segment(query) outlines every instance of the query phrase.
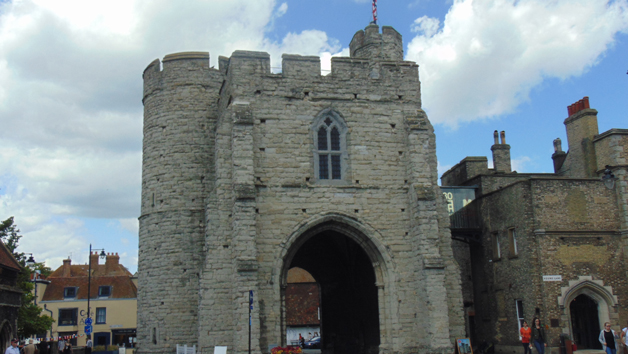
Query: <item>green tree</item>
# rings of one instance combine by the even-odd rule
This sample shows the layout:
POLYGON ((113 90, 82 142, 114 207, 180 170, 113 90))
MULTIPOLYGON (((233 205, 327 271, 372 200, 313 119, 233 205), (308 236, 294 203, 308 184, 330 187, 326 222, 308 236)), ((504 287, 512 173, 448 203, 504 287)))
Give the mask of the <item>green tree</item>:
POLYGON ((34 285, 30 280, 34 271, 39 270, 42 275, 46 276, 51 273, 51 269, 47 267, 42 263, 37 263, 31 267, 26 267, 26 258, 24 253, 16 252, 21 236, 17 227, 14 222, 14 218, 10 216, 7 220, 0 222, 0 239, 13 254, 17 261, 22 265, 23 269, 19 275, 17 284, 23 292, 21 299, 21 306, 18 312, 18 335, 24 337, 44 333, 50 328, 54 320, 49 316, 40 314, 43 310, 34 304, 34 295, 33 293, 34 285))

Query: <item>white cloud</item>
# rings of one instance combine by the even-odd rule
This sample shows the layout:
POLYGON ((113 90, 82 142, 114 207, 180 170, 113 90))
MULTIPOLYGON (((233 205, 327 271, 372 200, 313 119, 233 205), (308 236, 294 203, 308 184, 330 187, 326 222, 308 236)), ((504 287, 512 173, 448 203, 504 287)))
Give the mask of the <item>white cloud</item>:
POLYGON ((513 171, 516 171, 520 173, 533 172, 528 170, 528 166, 531 161, 532 161, 530 157, 526 156, 522 156, 520 157, 511 159, 511 167, 513 171))
POLYGON ((628 31, 628 4, 626 0, 605 1, 595 0, 508 0, 502 1, 480 0, 459 0, 454 3, 440 27, 437 19, 422 17, 416 20, 411 29, 419 33, 408 45, 407 58, 419 63, 423 92, 423 102, 432 122, 455 126, 459 123, 513 112, 518 105, 527 100, 530 90, 544 79, 550 77, 562 79, 578 75, 596 63, 606 50, 613 45, 614 34, 628 31))
POLYGON ((411 31, 417 33, 422 36, 431 37, 436 34, 439 28, 440 22, 439 20, 434 18, 430 18, 426 16, 422 16, 414 21, 411 27, 411 31))
POLYGON ((453 167, 453 165, 445 164, 441 164, 440 160, 436 163, 438 164, 437 167, 439 182, 441 177, 443 176, 441 175, 453 167))
MULTIPOLYGON (((13 215, 24 236, 20 243, 20 249, 38 253, 55 268, 71 252, 82 255, 90 242, 90 232, 80 219, 85 218, 108 219, 120 222, 107 228, 113 232, 130 232, 137 236, 141 182, 142 100, 142 70, 154 59, 179 51, 210 51, 212 65, 217 65, 218 55, 230 56, 235 49, 269 51, 275 66, 280 62, 282 53, 316 55, 341 52, 340 44, 320 31, 312 30, 289 34, 277 42, 266 37, 274 18, 285 15, 288 9, 287 1, 279 4, 274 0, 248 0, 177 2, 165 0, 114 0, 110 1, 52 0, 14 0, 0 3, 0 116, 2 124, 0 131, 0 220, 13 215)), ((130 239, 126 266, 137 265, 136 242, 130 239)))
POLYGON ((288 4, 285 2, 278 7, 278 8, 276 12, 276 17, 280 17, 286 14, 286 13, 288 9, 288 4))
POLYGON ((139 229, 139 222, 137 218, 129 218, 125 219, 120 219, 118 220, 120 224, 123 229, 128 231, 132 234, 134 235, 138 235, 139 229))

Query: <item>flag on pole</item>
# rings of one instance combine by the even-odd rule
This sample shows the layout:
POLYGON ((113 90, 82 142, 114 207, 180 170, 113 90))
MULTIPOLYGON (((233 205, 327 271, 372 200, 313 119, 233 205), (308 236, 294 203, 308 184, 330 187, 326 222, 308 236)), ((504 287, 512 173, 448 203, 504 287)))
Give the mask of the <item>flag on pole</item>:
POLYGON ((377 0, 373 0, 372 4, 373 20, 373 24, 377 24, 377 0))

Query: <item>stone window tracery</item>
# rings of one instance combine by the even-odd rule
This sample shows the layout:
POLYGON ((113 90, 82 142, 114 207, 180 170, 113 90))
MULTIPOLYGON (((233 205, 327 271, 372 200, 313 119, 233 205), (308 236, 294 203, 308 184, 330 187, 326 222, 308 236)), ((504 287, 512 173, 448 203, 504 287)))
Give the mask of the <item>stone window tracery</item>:
POLYGON ((319 182, 337 182, 346 179, 347 166, 346 162, 347 158, 346 147, 346 126, 343 120, 337 113, 332 110, 326 110, 315 119, 313 127, 315 145, 314 148, 314 164, 316 177, 319 182))

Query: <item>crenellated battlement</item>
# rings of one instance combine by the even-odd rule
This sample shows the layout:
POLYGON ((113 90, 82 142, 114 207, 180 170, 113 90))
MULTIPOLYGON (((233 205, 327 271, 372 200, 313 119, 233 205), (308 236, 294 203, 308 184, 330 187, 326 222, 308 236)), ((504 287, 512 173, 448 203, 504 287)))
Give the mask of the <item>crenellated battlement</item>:
POLYGON ((387 26, 382 26, 382 33, 379 32, 379 26, 375 24, 371 24, 363 30, 356 32, 350 44, 350 57, 357 58, 394 61, 403 61, 403 47, 402 36, 393 27, 387 26))
POLYGON ((319 77, 321 74, 321 68, 320 57, 316 56, 306 56, 287 54, 282 54, 282 73, 284 77, 307 78, 319 77))

